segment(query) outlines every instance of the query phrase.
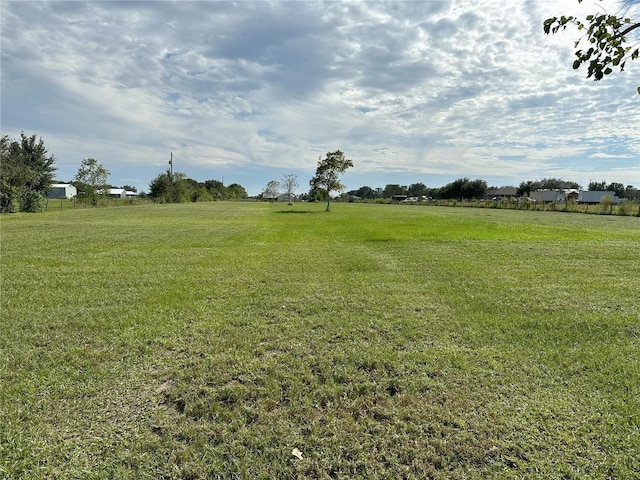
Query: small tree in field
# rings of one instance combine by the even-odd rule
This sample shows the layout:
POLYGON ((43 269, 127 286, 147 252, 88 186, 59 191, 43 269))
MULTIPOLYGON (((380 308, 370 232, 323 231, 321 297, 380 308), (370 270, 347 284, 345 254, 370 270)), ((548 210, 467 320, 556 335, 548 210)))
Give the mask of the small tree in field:
POLYGON ((345 187, 339 180, 339 175, 344 172, 349 168, 354 166, 352 160, 345 158, 343 151, 337 150, 334 152, 328 152, 325 159, 319 158, 316 170, 315 175, 310 181, 311 190, 321 191, 325 193, 327 198, 326 212, 330 210, 330 192, 335 191, 341 192, 345 187))
POLYGON ((74 178, 75 183, 79 193, 94 206, 98 204, 98 192, 106 193, 107 186, 106 183, 109 174, 108 170, 92 158, 82 159, 80 167, 74 178))
POLYGON ((281 183, 282 186, 288 196, 288 204, 291 205, 292 203, 292 198, 295 192, 299 185, 297 180, 297 176, 294 174, 288 174, 283 176, 281 183))

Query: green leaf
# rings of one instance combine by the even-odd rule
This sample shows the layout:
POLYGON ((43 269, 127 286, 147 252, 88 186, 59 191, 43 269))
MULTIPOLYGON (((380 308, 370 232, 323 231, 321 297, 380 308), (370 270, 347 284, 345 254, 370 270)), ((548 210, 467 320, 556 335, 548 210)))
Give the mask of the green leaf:
POLYGON ((637 90, 639 95, 640 95, 640 88, 639 86, 637 90))

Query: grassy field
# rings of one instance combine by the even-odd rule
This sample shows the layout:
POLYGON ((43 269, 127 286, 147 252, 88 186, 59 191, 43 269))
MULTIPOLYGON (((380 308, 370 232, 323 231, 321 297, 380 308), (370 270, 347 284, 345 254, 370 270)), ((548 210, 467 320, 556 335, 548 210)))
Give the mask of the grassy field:
POLYGON ((0 479, 390 478, 501 479, 639 478, 640 466, 640 220, 631 217, 485 209, 337 204, 326 214, 321 204, 214 203, 52 211, 1 216, 0 379, 0 479))

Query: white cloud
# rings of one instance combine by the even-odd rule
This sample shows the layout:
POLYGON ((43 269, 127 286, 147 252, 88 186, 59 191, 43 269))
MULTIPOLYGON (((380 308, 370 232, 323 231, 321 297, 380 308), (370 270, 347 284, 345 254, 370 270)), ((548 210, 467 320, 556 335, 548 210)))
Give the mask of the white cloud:
POLYGON ((589 158, 616 159, 623 159, 634 158, 634 156, 630 154, 610 154, 602 152, 599 152, 589 155, 589 158))
POLYGON ((2 2, 2 132, 15 135, 22 131, 39 133, 59 159, 61 174, 70 179, 82 158, 95 157, 112 171, 111 183, 128 183, 117 178, 147 178, 142 188, 165 166, 169 151, 175 152, 186 175, 236 175, 254 192, 274 176, 294 170, 311 175, 318 156, 341 147, 356 164, 348 178, 378 178, 378 187, 413 174, 416 180, 435 186, 461 176, 490 177, 497 183, 513 183, 562 173, 580 178, 605 168, 622 177, 610 180, 639 184, 640 96, 636 95, 638 65, 627 65, 627 71, 595 84, 571 69, 575 30, 548 37, 542 34, 542 20, 551 15, 589 12, 595 8, 614 9, 616 2, 523 2, 446 0, 423 2, 2 2))

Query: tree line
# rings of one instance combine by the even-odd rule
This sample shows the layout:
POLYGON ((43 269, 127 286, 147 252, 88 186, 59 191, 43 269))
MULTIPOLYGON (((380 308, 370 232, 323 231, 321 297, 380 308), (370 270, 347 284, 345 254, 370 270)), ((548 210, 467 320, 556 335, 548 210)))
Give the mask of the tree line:
POLYGON ((155 201, 161 203, 178 203, 244 199, 248 197, 246 190, 242 185, 236 183, 226 186, 220 181, 211 179, 201 182, 192 179, 188 177, 183 173, 167 170, 156 177, 149 185, 150 190, 148 195, 155 201))
MULTIPOLYGON (((409 185, 387 184, 384 188, 378 187, 363 186, 357 189, 348 191, 347 195, 367 200, 392 198, 396 196, 418 197, 447 200, 474 199, 484 199, 489 191, 498 189, 500 187, 489 187, 486 181, 480 179, 472 180, 465 177, 456 180, 441 187, 428 187, 420 182, 409 185)), ((529 196, 532 191, 541 190, 576 189, 581 190, 582 186, 576 182, 566 180, 558 178, 544 178, 540 180, 529 180, 521 182, 518 187, 513 186, 516 190, 516 195, 523 197, 529 196)), ((617 182, 590 182, 587 190, 613 191, 617 197, 640 201, 640 191, 632 185, 627 185, 617 182)))
MULTIPOLYGON (((34 134, 28 136, 22 131, 18 139, 12 139, 7 135, 0 136, 0 213, 25 212, 41 212, 46 204, 47 194, 55 183, 68 183, 76 187, 78 200, 94 206, 107 196, 108 189, 121 188, 128 191, 137 192, 135 187, 128 185, 118 187, 108 183, 109 171, 94 158, 87 158, 82 160, 77 172, 70 182, 56 182, 55 156, 49 153, 42 138, 34 134)), ((155 202, 188 202, 243 199, 248 197, 244 187, 236 183, 226 186, 222 182, 215 180, 200 182, 187 177, 184 173, 173 173, 168 171, 157 176, 149 185, 150 193, 141 192, 140 197, 148 196, 155 202)))

